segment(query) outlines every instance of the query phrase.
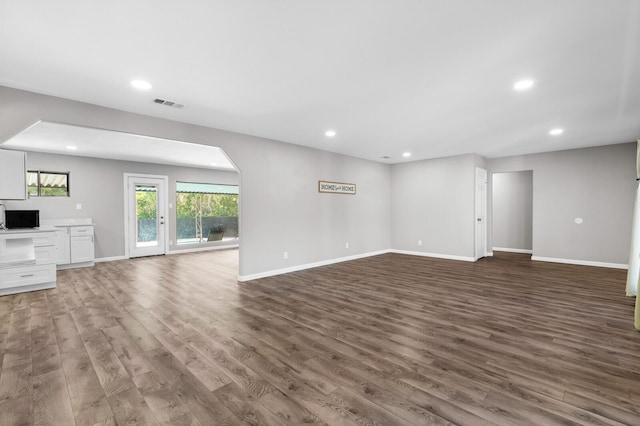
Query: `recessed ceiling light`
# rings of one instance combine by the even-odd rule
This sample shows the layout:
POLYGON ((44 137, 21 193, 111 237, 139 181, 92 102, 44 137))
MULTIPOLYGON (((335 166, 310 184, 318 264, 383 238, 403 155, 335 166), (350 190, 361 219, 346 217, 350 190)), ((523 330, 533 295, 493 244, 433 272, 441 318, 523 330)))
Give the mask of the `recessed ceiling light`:
POLYGON ((410 157, 411 155, 411 153, 409 152, 405 152, 401 155, 403 155, 403 157, 410 157))
POLYGON ((69 150, 77 150, 77 147, 75 146, 66 146, 66 149, 69 150))
POLYGON ((553 136, 561 135, 564 131, 564 130, 560 128, 556 128, 549 131, 549 134, 553 136))
POLYGON ((212 162, 211 164, 210 162, 211 166, 217 166, 217 163, 216 162, 212 162))
POLYGON ((530 79, 525 79, 519 81, 514 84, 513 88, 517 91, 524 91, 529 89, 534 86, 534 81, 530 79))
POLYGON ((148 90, 152 88, 152 86, 149 82, 142 80, 132 80, 130 83, 133 87, 139 90, 148 90))
POLYGON ((325 132, 325 136, 331 138, 336 136, 336 131, 334 130, 328 130, 325 132))

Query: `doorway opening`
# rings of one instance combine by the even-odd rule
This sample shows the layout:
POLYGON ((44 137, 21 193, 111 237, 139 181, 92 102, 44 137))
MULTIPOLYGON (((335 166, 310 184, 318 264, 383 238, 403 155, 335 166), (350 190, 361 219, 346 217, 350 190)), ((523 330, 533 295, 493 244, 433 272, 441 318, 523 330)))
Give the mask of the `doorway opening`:
POLYGON ((492 173, 492 251, 533 254, 533 170, 523 171, 492 173))
MULTIPOLYGON (((66 202, 54 205, 47 199, 34 199, 29 202, 41 210, 41 219, 86 218, 95 224, 96 261, 109 261, 133 257, 201 251, 222 248, 236 248, 240 247, 241 221, 239 215, 241 204, 240 184, 241 172, 220 147, 111 130, 94 128, 46 121, 39 121, 4 143, 3 147, 29 152, 27 165, 38 170, 58 170, 71 173, 76 179, 66 202), (197 241, 186 243, 182 241, 190 231, 189 205, 181 205, 180 219, 176 210, 177 182, 189 183, 190 187, 180 192, 194 192, 194 183, 198 183, 196 192, 211 192, 198 189, 201 184, 211 184, 235 186, 236 209, 232 211, 222 202, 212 212, 218 222, 209 224, 209 211, 205 209, 199 222, 197 241), (136 202, 122 179, 126 173, 140 177, 169 177, 161 184, 140 182, 132 184, 136 202), (216 239, 218 226, 225 230, 221 240, 216 239), (139 199, 141 205, 139 211, 131 211, 139 199), (129 215, 137 220, 132 222, 127 219, 129 215), (178 234, 177 228, 180 224, 184 225, 178 234), (75 146, 73 151, 65 146, 75 146)), ((237 250, 232 256, 239 256, 237 250)))

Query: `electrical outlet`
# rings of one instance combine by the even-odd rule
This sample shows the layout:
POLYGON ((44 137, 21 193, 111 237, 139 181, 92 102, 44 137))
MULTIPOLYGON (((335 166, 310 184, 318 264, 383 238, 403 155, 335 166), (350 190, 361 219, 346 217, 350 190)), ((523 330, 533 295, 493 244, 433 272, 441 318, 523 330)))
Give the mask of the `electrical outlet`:
POLYGON ((283 253, 283 259, 288 259, 288 253, 289 252, 285 251, 283 253))
POLYGON ((349 247, 349 242, 345 242, 345 248, 348 249, 349 247))
POLYGON ((78 210, 82 210, 82 204, 78 203, 76 205, 76 209, 78 210))
POLYGON ((422 246, 422 240, 418 240, 418 246, 422 246))

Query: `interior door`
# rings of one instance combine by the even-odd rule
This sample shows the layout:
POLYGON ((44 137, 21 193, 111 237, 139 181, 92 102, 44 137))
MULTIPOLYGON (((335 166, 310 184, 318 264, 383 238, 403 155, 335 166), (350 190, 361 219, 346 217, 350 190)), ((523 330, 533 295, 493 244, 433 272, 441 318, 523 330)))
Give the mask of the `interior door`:
POLYGON ((476 176, 475 180, 476 184, 475 230, 475 259, 477 260, 487 256, 487 223, 486 219, 487 205, 487 170, 479 168, 476 168, 476 176))
POLYGON ((166 253, 167 194, 167 177, 127 176, 127 230, 129 257, 136 257, 162 255, 166 253))

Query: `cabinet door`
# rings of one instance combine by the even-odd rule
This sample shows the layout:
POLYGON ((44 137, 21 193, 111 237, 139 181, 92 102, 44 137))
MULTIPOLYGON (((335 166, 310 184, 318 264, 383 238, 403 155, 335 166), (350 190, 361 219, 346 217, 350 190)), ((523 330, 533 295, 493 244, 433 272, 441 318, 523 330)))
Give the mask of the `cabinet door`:
POLYGON ((81 236, 77 237, 70 237, 71 251, 71 263, 91 262, 95 260, 94 245, 94 236, 81 236))
POLYGON ((65 265, 71 263, 70 253, 69 232, 69 228, 65 227, 57 228, 55 234, 56 260, 56 264, 61 265, 65 265))
POLYGON ((0 149, 0 181, 3 185, 0 185, 0 200, 25 200, 27 196, 26 187, 26 153, 19 151, 13 151, 0 149))

